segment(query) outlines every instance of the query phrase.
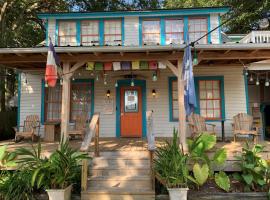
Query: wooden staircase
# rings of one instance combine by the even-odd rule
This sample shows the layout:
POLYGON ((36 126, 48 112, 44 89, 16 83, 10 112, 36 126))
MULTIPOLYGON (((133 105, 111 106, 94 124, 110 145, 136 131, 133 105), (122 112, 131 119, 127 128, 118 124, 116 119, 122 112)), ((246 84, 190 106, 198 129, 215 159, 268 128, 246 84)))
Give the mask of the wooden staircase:
POLYGON ((89 166, 89 173, 87 183, 87 189, 81 193, 81 199, 84 200, 151 200, 155 200, 155 192, 152 188, 151 172, 150 165, 150 157, 148 151, 111 151, 109 152, 101 152, 99 157, 94 157, 89 166))

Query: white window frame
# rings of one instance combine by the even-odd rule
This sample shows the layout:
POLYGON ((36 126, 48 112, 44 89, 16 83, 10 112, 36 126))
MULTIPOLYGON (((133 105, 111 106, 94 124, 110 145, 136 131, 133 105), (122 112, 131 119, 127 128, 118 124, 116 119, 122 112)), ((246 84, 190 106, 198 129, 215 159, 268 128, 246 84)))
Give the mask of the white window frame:
POLYGON ((111 20, 104 20, 104 45, 109 46, 115 46, 122 45, 122 20, 120 19, 115 19, 111 20), (120 23, 119 24, 118 28, 117 25, 113 26, 112 26, 114 22, 120 23))
POLYGON ((144 19, 142 22, 142 43, 148 45, 155 45, 160 44, 161 36, 161 30, 160 30, 161 28, 160 19, 144 19), (158 22, 158 27, 157 32, 146 32, 144 26, 145 26, 144 23, 146 22, 156 22, 154 23, 158 22), (154 36, 152 35, 158 35, 158 39, 156 40, 151 41, 151 40, 146 39, 146 35, 148 36, 147 39, 150 35, 150 38, 154 36))
POLYGON ((69 46, 67 45, 73 46, 77 46, 77 37, 76 22, 74 21, 59 21, 58 24, 58 45, 61 46, 69 46), (62 32, 62 29, 66 28, 62 26, 65 24, 68 25, 69 31, 68 31, 69 33, 62 32), (71 27, 71 23, 72 25, 74 27, 71 27), (62 42, 62 40, 63 38, 64 42, 62 42), (74 29, 72 30, 69 29, 74 29), (73 31, 75 32, 72 32, 73 31))
POLYGON ((165 42, 167 45, 170 44, 183 44, 184 40, 184 20, 181 18, 167 18, 169 19, 165 19, 165 42), (170 27, 167 26, 167 22, 170 22, 173 21, 180 23, 177 25, 180 25, 180 30, 175 30, 175 26, 170 27), (171 36, 176 35, 180 36, 179 39, 179 40, 174 41, 176 40, 171 36), (169 31, 168 29, 169 28, 169 31))
POLYGON ((97 20, 82 20, 81 23, 81 43, 83 46, 87 46, 98 45, 100 44, 99 31, 99 21, 97 20), (84 23, 88 23, 88 26, 84 26, 84 23))

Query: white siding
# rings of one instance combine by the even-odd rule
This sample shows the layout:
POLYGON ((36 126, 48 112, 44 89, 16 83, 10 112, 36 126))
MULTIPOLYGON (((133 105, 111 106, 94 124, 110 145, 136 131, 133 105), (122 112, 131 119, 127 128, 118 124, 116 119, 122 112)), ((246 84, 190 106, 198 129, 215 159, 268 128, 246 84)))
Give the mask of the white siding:
MULTIPOLYGON (((41 118, 40 113, 41 115, 41 83, 42 77, 39 72, 28 72, 30 73, 26 73, 26 75, 27 83, 26 83, 24 78, 21 79, 21 88, 20 109, 20 125, 23 125, 27 115, 37 115, 41 118)), ((43 131, 44 133, 43 125, 40 130, 40 133, 43 137, 43 131)))
MULTIPOLYGON (((219 26, 219 15, 217 14, 211 14, 210 17, 210 30, 212 30, 219 26)), ((211 33, 211 40, 213 44, 219 44, 220 42, 220 28, 217 29, 211 33)))
POLYGON ((56 31, 55 33, 56 29, 56 20, 54 19, 49 19, 48 22, 48 30, 47 32, 48 36, 48 40, 49 42, 49 37, 51 37, 52 42, 55 46, 55 37, 56 31))
POLYGON ((139 44, 139 17, 125 17, 124 20, 125 39, 125 46, 138 46, 139 44))
MULTIPOLYGON (((178 122, 169 122, 169 106, 168 77, 173 76, 170 70, 166 69, 167 70, 161 70, 156 82, 152 81, 152 71, 137 71, 133 73, 138 75, 140 79, 146 78, 146 87, 147 103, 146 110, 153 110, 154 124, 154 131, 157 136, 172 136, 173 127, 178 127, 178 122), (152 90, 155 89, 157 94, 155 98, 152 97, 152 90)), ((225 102, 225 116, 226 114, 225 130, 226 136, 231 136, 231 120, 233 116, 240 112, 246 112, 246 101, 244 80, 241 67, 220 67, 205 67, 195 68, 194 72, 195 76, 224 76, 225 102)), ((114 110, 113 114, 104 114, 104 101, 106 98, 106 91, 111 90, 111 97, 114 101, 114 108, 115 106, 115 89, 114 84, 117 79, 123 79, 122 75, 130 72, 110 72, 108 75, 108 84, 104 85, 101 77, 99 81, 95 81, 94 86, 95 89, 94 94, 95 112, 100 112, 101 116, 100 121, 100 131, 101 137, 116 137, 116 115, 114 110)), ((21 109, 21 115, 20 117, 21 125, 27 114, 38 114, 40 117, 41 109, 41 83, 42 75, 27 74, 27 78, 28 82, 26 86, 22 82, 21 109)), ((218 135, 221 135, 221 122, 214 122, 217 126, 218 135)), ((81 73, 86 77, 95 78, 90 76, 90 73, 81 73)))

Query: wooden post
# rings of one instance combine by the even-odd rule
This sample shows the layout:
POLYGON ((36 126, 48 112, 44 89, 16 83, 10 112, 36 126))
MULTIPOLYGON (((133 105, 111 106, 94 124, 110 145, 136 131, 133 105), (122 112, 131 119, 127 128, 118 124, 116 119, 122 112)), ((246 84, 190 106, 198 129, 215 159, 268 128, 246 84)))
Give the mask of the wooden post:
POLYGON ((64 62, 63 67, 63 74, 64 74, 62 78, 63 82, 62 89, 62 97, 61 122, 61 140, 66 141, 68 138, 68 134, 67 136, 69 124, 70 108, 70 79, 72 75, 72 73, 69 74, 70 70, 70 63, 68 62, 64 62))
POLYGON ((100 154, 99 149, 99 119, 98 119, 95 132, 95 143, 94 141, 95 145, 94 143, 95 147, 95 156, 98 157, 99 157, 100 154))
POLYGON ((151 175, 151 182, 152 188, 155 192, 155 174, 153 166, 154 164, 154 152, 156 151, 152 150, 149 150, 150 158, 150 165, 151 173, 150 171, 151 175))
POLYGON ((186 116, 184 100, 184 90, 185 82, 182 78, 182 60, 179 59, 177 62, 178 70, 178 97, 179 115, 179 130, 178 128, 179 134, 179 141, 183 146, 184 151, 187 150, 186 139, 186 116))
POLYGON ((88 169, 88 161, 89 160, 86 159, 82 160, 82 164, 81 179, 81 189, 82 191, 86 191, 87 189, 87 185, 88 169))

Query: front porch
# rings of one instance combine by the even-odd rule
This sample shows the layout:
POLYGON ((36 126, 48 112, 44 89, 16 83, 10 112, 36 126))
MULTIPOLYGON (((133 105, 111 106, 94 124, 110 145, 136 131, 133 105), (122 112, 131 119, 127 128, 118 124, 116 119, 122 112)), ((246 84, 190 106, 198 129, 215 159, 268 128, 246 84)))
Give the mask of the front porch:
MULTIPOLYGON (((101 155, 105 152, 148 152, 147 144, 147 140, 139 138, 100 138, 99 143, 99 147, 101 155)), ((225 148, 227 152, 227 160, 225 166, 224 171, 233 171, 237 170, 234 164, 238 160, 234 157, 241 152, 247 140, 242 139, 242 140, 236 142, 232 142, 232 137, 230 142, 217 142, 215 148, 208 153, 212 154, 216 149, 225 148)), ((32 145, 37 145, 37 143, 34 143, 28 140, 26 140, 16 143, 11 140, 6 141, 1 141, 0 146, 4 145, 8 145, 8 151, 14 151, 19 148, 31 148, 32 145)), ((42 152, 44 155, 48 155, 54 151, 58 148, 58 142, 50 142, 52 143, 45 142, 41 142, 42 148, 42 152)), ((259 141, 259 144, 263 145, 265 148, 261 156, 266 159, 270 158, 270 141, 259 141)), ((81 146, 82 142, 81 140, 71 140, 70 143, 71 147, 78 150, 81 146)), ((156 138, 156 147, 163 145, 165 142, 165 140, 169 140, 172 138, 156 138)), ((92 142, 89 149, 89 154, 93 155, 95 150, 94 147, 94 142, 92 142)), ((252 142, 251 139, 247 141, 252 142)))

